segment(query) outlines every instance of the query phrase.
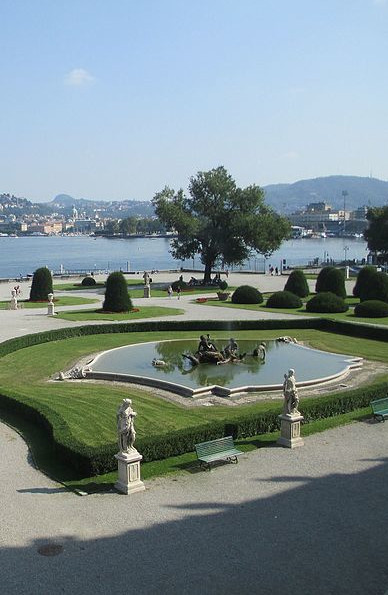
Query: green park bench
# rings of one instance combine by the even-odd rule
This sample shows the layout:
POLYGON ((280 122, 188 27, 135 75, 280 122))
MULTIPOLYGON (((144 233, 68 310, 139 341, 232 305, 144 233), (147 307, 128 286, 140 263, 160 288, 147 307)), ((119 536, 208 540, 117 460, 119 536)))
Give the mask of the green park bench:
POLYGON ((239 462, 237 457, 243 453, 235 448, 232 436, 231 436, 221 438, 197 444, 195 446, 197 457, 201 464, 205 466, 210 470, 211 466, 211 463, 221 460, 226 460, 232 462, 239 462))
POLYGON ((388 417, 388 398, 383 398, 381 399, 375 400, 370 402, 370 404, 372 408, 373 414, 375 419, 379 419, 384 422, 385 421, 385 417, 388 417))

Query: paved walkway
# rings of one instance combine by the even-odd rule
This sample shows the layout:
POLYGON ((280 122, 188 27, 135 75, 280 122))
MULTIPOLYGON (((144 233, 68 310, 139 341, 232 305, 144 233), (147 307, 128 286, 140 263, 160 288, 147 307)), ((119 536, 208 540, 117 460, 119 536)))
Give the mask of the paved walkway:
POLYGON ((290 450, 277 447, 264 448, 242 456, 239 465, 223 465, 211 471, 147 482, 147 491, 129 497, 111 493, 83 497, 67 492, 30 466, 26 445, 16 433, 0 423, 1 464, 0 469, 0 591, 5 594, 48 595, 59 593, 106 594, 252 594, 377 595, 385 593, 388 587, 387 553, 388 549, 387 516, 388 486, 388 424, 364 422, 310 436, 302 449, 290 450), (63 552, 53 557, 42 556, 37 551, 46 545, 63 546, 63 552))
MULTIPOLYGON (((231 594, 303 594, 380 595, 388 590, 388 534, 386 529, 388 492, 388 425, 371 422, 361 422, 308 437, 304 447, 293 451, 272 446, 242 456, 239 465, 223 465, 211 471, 171 477, 146 482, 147 491, 129 497, 113 493, 81 497, 69 492, 37 471, 32 465, 26 444, 13 430, 0 423, 0 592, 7 595, 96 594, 231 594), (38 551, 47 547, 57 556, 43 556, 38 551)), ((45 315, 45 309, 0 312, 0 339, 72 324, 45 315)), ((231 311, 225 308, 208 308, 191 303, 188 295, 172 301, 186 310, 183 317, 230 319, 231 311)), ((271 289, 281 289, 285 279, 259 277, 259 288, 266 291, 267 278, 271 289)), ((257 312, 234 310, 233 317, 257 318, 257 312)), ((149 303, 169 305, 170 301, 153 298, 149 303)))

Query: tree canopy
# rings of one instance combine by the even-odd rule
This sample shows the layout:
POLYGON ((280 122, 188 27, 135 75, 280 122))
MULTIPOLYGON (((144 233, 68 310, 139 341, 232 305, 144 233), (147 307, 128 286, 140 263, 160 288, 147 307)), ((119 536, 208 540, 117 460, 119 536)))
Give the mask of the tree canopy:
POLYGON ((252 185, 245 188, 239 188, 223 166, 205 172, 199 172, 190 179, 187 196, 182 189, 176 191, 167 187, 155 195, 153 202, 156 214, 168 229, 174 229, 178 235, 172 242, 171 253, 178 260, 193 258, 196 254, 200 255, 201 261, 205 268, 204 281, 209 281, 212 269, 216 263, 222 263, 226 265, 239 264, 248 258, 252 250, 268 256, 279 247, 283 240, 290 236, 290 224, 287 219, 274 212, 264 201, 264 192, 258 185, 252 185))
POLYGON ((385 262, 388 258, 388 206, 380 207, 369 208, 366 217, 369 223, 368 227, 364 233, 365 240, 367 241, 369 250, 378 253, 385 262))

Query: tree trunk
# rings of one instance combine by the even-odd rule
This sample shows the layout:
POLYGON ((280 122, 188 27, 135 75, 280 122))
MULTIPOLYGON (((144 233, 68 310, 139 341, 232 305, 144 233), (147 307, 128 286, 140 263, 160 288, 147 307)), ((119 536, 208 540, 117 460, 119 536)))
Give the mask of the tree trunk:
POLYGON ((203 280, 204 284, 209 284, 211 281, 211 273, 212 269, 213 261, 207 261, 205 264, 204 278, 203 280))

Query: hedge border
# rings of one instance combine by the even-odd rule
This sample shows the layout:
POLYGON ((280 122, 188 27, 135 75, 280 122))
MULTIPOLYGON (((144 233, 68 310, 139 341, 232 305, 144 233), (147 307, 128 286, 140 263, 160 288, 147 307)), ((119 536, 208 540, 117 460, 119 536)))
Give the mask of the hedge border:
MULTIPOLYGON (((74 439, 64 419, 58 414, 42 404, 34 407, 18 394, 0 394, 0 408, 13 411, 37 423, 48 435, 53 445, 53 454, 71 465, 78 477, 91 476, 113 470, 117 466, 113 456, 117 450, 117 443, 108 443, 102 447, 95 448, 87 446, 74 439)), ((248 416, 243 414, 232 422, 224 421, 215 422, 151 437, 139 438, 137 444, 145 462, 161 459, 193 451, 196 443, 232 434, 235 439, 276 431, 279 427, 278 411, 271 410, 248 416)), ((54 330, 20 337, 6 341, 0 345, 0 358, 21 349, 51 341, 96 334, 196 330, 203 330, 204 325, 203 321, 186 321, 182 322, 170 321, 146 321, 146 322, 100 325, 92 325, 54 330)), ((311 329, 388 342, 388 328, 383 328, 328 319, 305 319, 293 320, 276 320, 234 321, 228 322, 228 330, 268 330, 288 328, 311 329)), ((368 406, 371 400, 386 396, 387 382, 381 382, 349 391, 310 399, 304 402, 301 410, 306 422, 333 416, 351 411, 357 408, 368 406)), ((225 321, 206 321, 206 328, 210 331, 225 330, 225 321)))

